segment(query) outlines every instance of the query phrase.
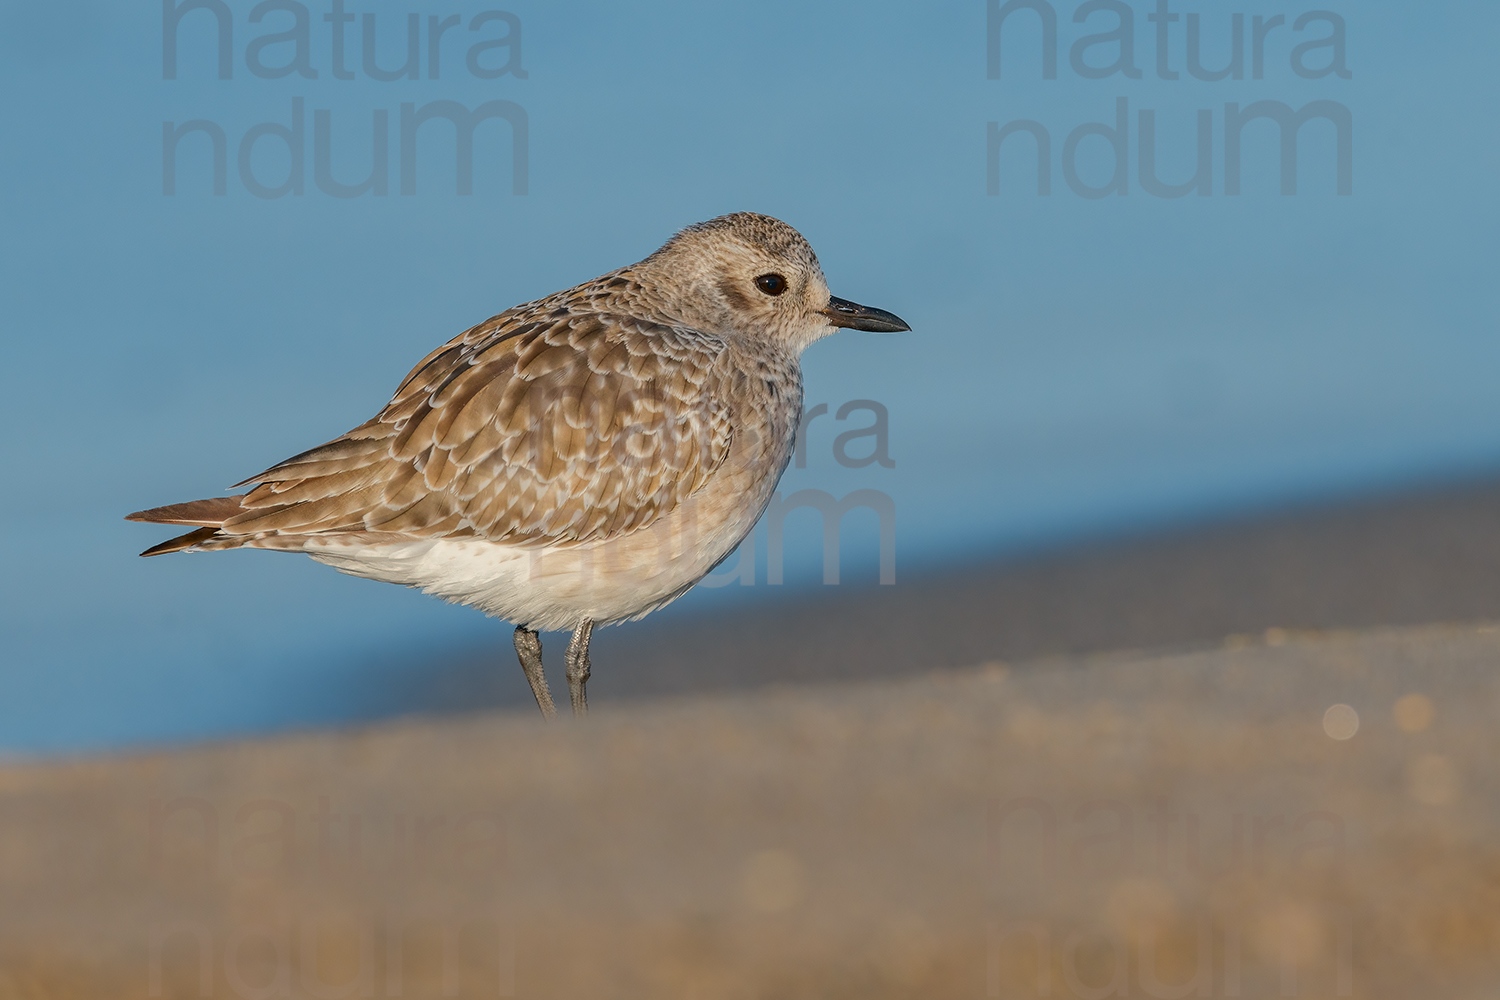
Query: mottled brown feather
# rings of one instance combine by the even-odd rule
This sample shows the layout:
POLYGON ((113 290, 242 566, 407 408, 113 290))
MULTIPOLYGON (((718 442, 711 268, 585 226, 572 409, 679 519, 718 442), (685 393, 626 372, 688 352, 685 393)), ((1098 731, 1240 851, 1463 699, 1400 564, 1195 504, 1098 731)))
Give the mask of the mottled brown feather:
POLYGON ((507 311, 471 329, 429 354, 414 368, 379 415, 344 436, 281 463, 242 484, 255 487, 217 520, 194 522, 219 526, 230 544, 277 535, 398 533, 409 539, 463 533, 495 541, 569 544, 643 527, 674 509, 699 488, 728 452, 732 433, 721 407, 710 403, 726 374, 716 364, 726 345, 715 335, 592 310, 576 297, 566 309, 554 297, 507 311))

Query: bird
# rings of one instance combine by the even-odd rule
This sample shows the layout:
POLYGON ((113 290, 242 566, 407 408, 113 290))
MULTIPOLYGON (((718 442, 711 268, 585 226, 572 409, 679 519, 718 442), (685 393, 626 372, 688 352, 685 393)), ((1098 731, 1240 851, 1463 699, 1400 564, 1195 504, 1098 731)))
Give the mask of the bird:
POLYGON ((593 628, 636 620, 676 600, 736 550, 765 510, 793 452, 803 405, 801 355, 809 345, 842 329, 894 334, 911 328, 891 312, 832 296, 813 248, 794 227, 768 215, 738 212, 687 226, 646 258, 570 288, 505 310, 457 335, 418 362, 377 415, 332 441, 293 456, 231 487, 248 492, 156 507, 127 515, 127 520, 191 527, 140 555, 250 548, 303 553, 346 574, 412 587, 514 624, 514 649, 543 718, 558 714, 544 673, 540 631, 571 630, 564 669, 574 716, 585 715, 593 628))

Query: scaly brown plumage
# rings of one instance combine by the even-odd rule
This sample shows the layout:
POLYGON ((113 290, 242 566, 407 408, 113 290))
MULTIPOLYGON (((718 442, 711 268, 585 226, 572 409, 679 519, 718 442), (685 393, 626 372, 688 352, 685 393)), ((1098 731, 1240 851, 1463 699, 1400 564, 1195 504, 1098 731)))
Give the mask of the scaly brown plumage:
POLYGON ((143 555, 249 547, 303 551, 346 572, 413 586, 517 622, 517 649, 545 715, 551 706, 537 657, 519 635, 547 627, 574 628, 568 673, 575 710, 582 711, 591 626, 637 617, 675 599, 734 549, 763 511, 791 454, 802 398, 799 353, 840 326, 883 331, 907 328, 893 315, 830 297, 812 248, 790 226, 765 216, 741 212, 687 228, 647 259, 567 290, 508 310, 467 330, 420 361, 378 415, 329 443, 301 453, 237 485, 253 487, 243 495, 169 505, 128 515, 135 520, 194 526, 194 530, 149 549, 143 555))

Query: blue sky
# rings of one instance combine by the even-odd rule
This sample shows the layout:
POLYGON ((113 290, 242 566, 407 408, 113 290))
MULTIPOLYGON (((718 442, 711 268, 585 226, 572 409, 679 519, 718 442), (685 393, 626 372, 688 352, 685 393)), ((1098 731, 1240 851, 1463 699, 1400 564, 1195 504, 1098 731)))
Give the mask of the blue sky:
MULTIPOLYGON (((177 78, 164 80, 161 3, 47 5, 0 2, 3 354, 0 434, 11 473, 0 523, 0 751, 65 751, 196 738, 338 719, 362 681, 356 664, 389 648, 451 648, 507 633, 478 614, 272 553, 136 560, 162 533, 118 519, 136 508, 206 495, 366 419, 425 351, 491 313, 644 256, 681 225, 732 210, 768 211, 798 226, 817 248, 835 293, 899 312, 916 330, 902 337, 837 336, 805 357, 809 404, 874 399, 888 410, 891 468, 840 466, 831 439, 862 418, 812 424, 807 468, 790 472, 784 489, 881 490, 895 505, 898 570, 1321 497, 1487 472, 1500 466, 1496 256, 1500 139, 1483 112, 1500 9, 1493 5, 1169 3, 1168 81, 1157 74, 1155 1, 1127 4, 1139 77, 1097 74, 1121 58, 1120 42, 1099 40, 1073 66, 1074 45, 1118 28, 1120 14, 1057 2, 1058 76, 1043 80, 1039 17, 1023 9, 1002 24, 999 79, 989 77, 985 3, 888 4, 347 3, 346 79, 334 78, 331 1, 267 5, 231 1, 233 75, 219 79, 213 13, 190 10, 176 27, 177 78), (473 194, 456 194, 451 129, 439 120, 420 132, 413 194, 401 195, 400 107, 509 101, 526 120, 526 193, 516 195, 509 125, 490 120, 476 130, 473 194), (1314 120, 1300 133, 1297 194, 1282 194, 1277 131, 1265 120, 1245 128, 1241 193, 1225 194, 1226 116, 1261 101, 1337 104, 1352 125, 1352 193, 1339 195, 1334 124, 1314 120), (1155 115, 1158 173, 1171 183, 1193 174, 1196 114, 1209 112, 1212 193, 1166 200, 1142 188, 1139 157, 1141 112, 1155 115), (315 182, 317 112, 330 123, 333 178, 349 184, 369 174, 375 113, 388 119, 389 193, 333 198, 315 182), (250 150, 251 185, 238 163, 245 136, 264 122, 290 128, 295 101, 304 108, 303 193, 268 200, 252 193, 287 178, 287 146, 262 138, 250 150), (253 40, 291 29, 298 9, 308 11, 307 77, 253 74, 253 40), (211 122, 226 135, 226 194, 215 196, 208 139, 194 133, 177 148, 176 193, 163 194, 163 123, 211 122), (1032 138, 1007 139, 998 161, 999 195, 988 194, 987 127, 1037 121, 1051 139, 1051 194, 1038 196, 1032 138), (1246 32, 1244 79, 1201 80, 1186 70, 1188 15, 1197 15, 1203 67, 1227 66, 1236 13, 1246 32), (1114 168, 1108 128, 1126 100, 1125 194, 1080 198, 1062 168, 1075 129, 1076 186, 1104 187, 1114 168), (371 18, 377 67, 402 66, 408 14, 419 12, 418 79, 374 80, 363 69, 362 27, 371 18), (1336 34, 1329 18, 1291 27, 1315 8, 1338 15, 1347 77, 1331 71, 1332 47, 1291 55, 1295 45, 1336 34), (1249 56, 1255 19, 1278 16, 1257 80, 1249 56), (486 49, 471 72, 466 51, 515 25, 519 46, 486 49), (453 16, 433 77, 428 16, 453 16)), ((786 587, 818 587, 820 549, 810 516, 789 521, 786 587)), ((845 582, 875 581, 874 516, 852 515, 845 531, 845 582)), ((765 595, 763 552, 755 586, 691 594, 672 615, 765 595)), ((257 49, 263 73, 292 60, 290 42, 257 49)))

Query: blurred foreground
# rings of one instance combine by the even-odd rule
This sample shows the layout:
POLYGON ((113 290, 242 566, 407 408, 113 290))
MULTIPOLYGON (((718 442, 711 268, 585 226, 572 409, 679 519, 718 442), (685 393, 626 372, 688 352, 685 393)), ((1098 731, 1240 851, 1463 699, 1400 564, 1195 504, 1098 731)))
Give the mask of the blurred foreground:
POLYGON ((586 723, 545 727, 526 711, 80 763, 14 766, 0 771, 0 997, 518 996, 535 998, 1477 996, 1500 989, 1500 732, 1500 629, 1469 625, 1315 634, 1276 631, 1191 653, 1060 658, 869 682, 603 706, 586 723))

